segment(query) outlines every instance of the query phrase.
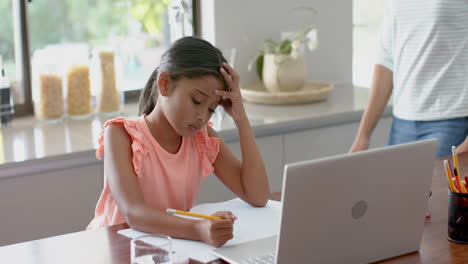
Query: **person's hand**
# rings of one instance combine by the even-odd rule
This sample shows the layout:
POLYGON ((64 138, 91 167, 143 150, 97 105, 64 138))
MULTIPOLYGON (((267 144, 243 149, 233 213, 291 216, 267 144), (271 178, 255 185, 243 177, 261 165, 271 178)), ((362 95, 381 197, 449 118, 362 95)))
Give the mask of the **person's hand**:
POLYGON ((355 152, 367 150, 369 147, 369 139, 363 138, 356 138, 352 146, 351 147, 349 152, 355 152))
POLYGON ((205 242, 212 246, 219 247, 226 243, 229 240, 233 238, 233 223, 237 217, 230 212, 223 211, 221 212, 217 212, 212 216, 217 216, 223 218, 222 220, 204 220, 196 221, 195 227, 196 231, 199 235, 200 239, 205 242))
POLYGON ((240 75, 229 65, 227 63, 223 63, 223 68, 219 69, 221 73, 225 79, 228 86, 228 91, 215 90, 215 94, 223 97, 221 104, 224 109, 233 119, 237 123, 244 118, 246 118, 246 115, 242 100, 241 94, 239 86, 240 75))
POLYGON ((237 219, 237 215, 236 217, 232 212, 228 211, 218 211, 211 215, 214 216, 220 217, 224 219, 229 219, 233 221, 233 222, 237 219))
POLYGON ((464 141, 456 148, 457 153, 459 154, 463 153, 468 152, 468 137, 466 137, 464 141))

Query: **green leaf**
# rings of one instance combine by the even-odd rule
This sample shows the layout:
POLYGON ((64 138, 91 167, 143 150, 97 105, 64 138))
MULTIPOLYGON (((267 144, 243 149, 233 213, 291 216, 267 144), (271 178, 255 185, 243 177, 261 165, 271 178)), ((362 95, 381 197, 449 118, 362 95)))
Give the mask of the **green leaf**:
POLYGON ((291 40, 287 39, 286 39, 282 41, 279 48, 279 53, 282 54, 290 54, 292 50, 292 44, 291 40))
POLYGON ((256 65, 257 74, 260 80, 263 81, 263 68, 264 58, 264 54, 261 54, 257 56, 256 65))

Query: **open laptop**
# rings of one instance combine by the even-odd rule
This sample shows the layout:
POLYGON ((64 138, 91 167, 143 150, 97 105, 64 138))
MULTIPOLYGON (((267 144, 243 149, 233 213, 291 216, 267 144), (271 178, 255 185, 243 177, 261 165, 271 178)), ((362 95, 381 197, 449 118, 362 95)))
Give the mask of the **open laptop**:
POLYGON ((279 235, 226 247, 214 249, 213 253, 230 263, 322 263, 369 263, 401 255, 419 250, 424 226, 425 215, 433 171, 433 165, 437 147, 437 139, 428 140, 308 161, 289 164, 285 165, 282 194, 282 208, 281 225, 279 235))

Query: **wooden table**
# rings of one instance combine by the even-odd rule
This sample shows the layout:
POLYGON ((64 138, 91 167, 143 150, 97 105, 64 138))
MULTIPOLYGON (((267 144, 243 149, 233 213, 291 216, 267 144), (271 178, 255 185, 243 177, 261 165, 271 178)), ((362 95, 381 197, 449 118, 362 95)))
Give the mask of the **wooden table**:
MULTIPOLYGON (((37 264, 72 263, 126 264, 130 263, 129 243, 130 239, 116 233, 121 229, 127 228, 127 225, 118 225, 110 227, 74 233, 6 246, 0 248, 0 263, 32 263, 37 264)), ((429 209, 432 217, 426 222, 420 251, 381 262, 386 264, 391 263, 468 263, 468 245, 457 244, 447 241, 447 186, 446 179, 442 165, 442 159, 436 159, 435 163, 432 187, 432 196, 429 200, 429 209)), ((460 167, 465 169, 464 175, 468 175, 468 154, 460 155, 460 167)), ((281 196, 277 193, 272 198, 278 200, 281 196)), ((226 263, 218 260, 211 264, 226 263)))

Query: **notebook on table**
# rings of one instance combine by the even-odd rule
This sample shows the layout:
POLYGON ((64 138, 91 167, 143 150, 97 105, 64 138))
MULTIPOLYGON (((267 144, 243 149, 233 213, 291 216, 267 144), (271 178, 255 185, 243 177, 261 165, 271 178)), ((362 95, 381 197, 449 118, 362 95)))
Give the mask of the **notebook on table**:
MULTIPOLYGON (((209 215, 217 211, 232 211, 238 218, 234 224, 234 238, 226 243, 224 246, 232 245, 278 234, 281 211, 281 203, 276 201, 269 201, 265 207, 261 208, 253 207, 238 198, 227 201, 218 203, 208 203, 195 206, 189 211, 209 215)), ((212 253, 213 247, 203 242, 180 239, 172 239, 173 243, 173 249, 176 255, 180 257, 188 257, 202 263, 206 263, 220 258, 212 253)), ((118 233, 131 238, 147 234, 130 228, 129 229, 119 230, 118 233)))

